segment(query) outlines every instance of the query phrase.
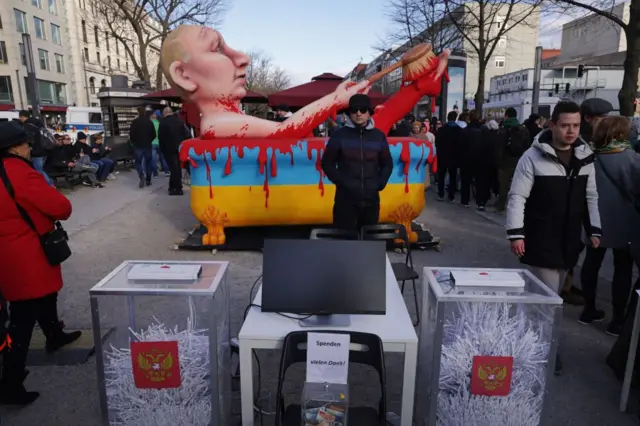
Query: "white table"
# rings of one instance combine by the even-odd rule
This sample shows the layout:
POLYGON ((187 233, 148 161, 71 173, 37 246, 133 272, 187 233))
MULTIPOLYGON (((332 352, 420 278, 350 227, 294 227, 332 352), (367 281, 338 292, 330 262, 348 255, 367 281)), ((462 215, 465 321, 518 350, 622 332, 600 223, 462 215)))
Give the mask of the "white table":
MULTIPOLYGON (((384 352, 404 352, 404 371, 401 410, 401 426, 412 426, 418 339, 390 263, 387 256, 386 263, 386 315, 350 315, 351 325, 347 327, 321 327, 322 330, 337 330, 377 334, 383 342, 384 352)), ((286 335, 295 331, 314 331, 311 327, 300 327, 297 320, 293 320, 274 313, 262 313, 260 308, 252 307, 249 312, 239 334, 241 384, 242 426, 254 426, 254 397, 252 349, 281 349, 286 335)), ((254 304, 261 305, 261 287, 254 299, 254 304)))

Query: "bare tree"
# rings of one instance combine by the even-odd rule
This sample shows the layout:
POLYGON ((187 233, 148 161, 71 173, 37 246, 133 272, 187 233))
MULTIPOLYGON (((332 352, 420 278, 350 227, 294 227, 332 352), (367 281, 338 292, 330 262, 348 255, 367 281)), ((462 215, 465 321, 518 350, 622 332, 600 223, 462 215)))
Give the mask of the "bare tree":
MULTIPOLYGON (((523 25, 529 25, 530 18, 539 12, 543 0, 444 0, 446 11, 450 22, 464 39, 465 44, 470 47, 465 49, 468 57, 477 60, 478 74, 478 83, 475 98, 475 108, 481 110, 484 103, 484 98, 486 69, 496 48, 501 40, 515 27, 523 25)), ((530 20, 537 25, 538 19, 530 20)))
MULTIPOLYGON (((272 58, 262 51, 248 52, 250 59, 250 64, 246 72, 247 89, 261 94, 266 96, 287 88, 291 86, 291 79, 287 72, 273 63, 272 58)), ((262 115, 266 114, 267 106, 263 104, 247 104, 249 115, 262 115)))
POLYGON ((214 25, 220 23, 229 6, 229 0, 98 0, 93 6, 96 19, 101 23, 107 35, 123 46, 126 56, 131 63, 138 78, 150 82, 155 78, 155 87, 159 89, 162 85, 162 73, 158 57, 160 47, 170 31, 182 24, 214 25), (153 56, 157 59, 150 61, 153 56))
POLYGON ((614 13, 613 9, 616 5, 616 0, 603 0, 589 1, 585 2, 576 0, 555 0, 555 4, 561 8, 561 13, 566 12, 566 8, 573 9, 582 9, 590 13, 606 18, 614 24, 620 26, 626 37, 627 47, 624 64, 624 75, 621 88, 618 94, 620 109, 620 114, 629 117, 634 116, 634 101, 638 95, 638 76, 640 69, 640 0, 630 0, 630 6, 629 21, 625 22, 623 18, 614 13))

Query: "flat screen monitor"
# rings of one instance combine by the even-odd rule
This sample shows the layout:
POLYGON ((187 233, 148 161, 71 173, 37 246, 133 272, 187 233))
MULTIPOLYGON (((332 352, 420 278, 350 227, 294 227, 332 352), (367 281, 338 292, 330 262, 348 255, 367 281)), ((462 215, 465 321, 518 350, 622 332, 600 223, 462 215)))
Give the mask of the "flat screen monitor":
POLYGON ((299 314, 303 315, 328 316, 358 314, 384 315, 386 311, 386 243, 381 241, 362 241, 315 239, 298 240, 294 239, 268 239, 264 241, 263 262, 262 311, 299 314))

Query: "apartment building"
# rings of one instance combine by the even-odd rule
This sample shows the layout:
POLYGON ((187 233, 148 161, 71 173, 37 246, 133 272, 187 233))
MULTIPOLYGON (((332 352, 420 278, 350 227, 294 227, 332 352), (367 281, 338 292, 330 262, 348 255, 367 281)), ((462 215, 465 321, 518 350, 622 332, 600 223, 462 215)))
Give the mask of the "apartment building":
MULTIPOLYGON (((127 75, 131 81, 138 79, 133 66, 123 46, 112 37, 94 9, 95 3, 89 0, 1 0, 0 5, 0 110, 23 109, 28 108, 30 103, 26 91, 26 59, 22 42, 22 33, 27 33, 31 36, 38 90, 41 102, 41 110, 54 121, 63 119, 67 106, 99 106, 99 101, 96 94, 100 87, 110 86, 110 75, 127 75)), ((159 59, 159 44, 146 52, 150 68, 154 72, 159 59)), ((133 43, 130 47, 139 55, 139 48, 133 43)), ((151 84, 155 84, 155 76, 152 76, 151 84)))
POLYGON ((26 91, 26 59, 21 33, 30 33, 37 81, 37 89, 40 96, 42 114, 55 115, 64 112, 70 101, 68 69, 71 63, 71 50, 67 28, 68 19, 65 12, 64 0, 2 0, 0 4, 0 110, 22 109, 27 107, 29 103, 26 91))

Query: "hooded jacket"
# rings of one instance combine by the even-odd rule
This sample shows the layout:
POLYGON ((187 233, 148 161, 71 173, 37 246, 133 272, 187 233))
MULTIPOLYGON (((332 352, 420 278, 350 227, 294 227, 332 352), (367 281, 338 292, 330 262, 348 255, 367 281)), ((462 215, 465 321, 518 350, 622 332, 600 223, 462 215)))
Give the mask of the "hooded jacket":
POLYGON ((379 204, 379 191, 384 189, 391 175, 393 168, 393 162, 386 137, 382 131, 374 127, 374 122, 372 118, 363 126, 356 126, 348 117, 344 126, 335 132, 328 141, 322 159, 322 168, 328 179, 336 185, 336 199, 363 204, 379 204))
POLYGON ((523 263, 533 266, 556 269, 566 269, 575 266, 582 248, 581 236, 583 226, 588 236, 601 236, 601 230, 594 163, 594 153, 580 136, 573 146, 573 155, 568 167, 561 162, 551 144, 551 130, 544 130, 538 134, 530 148, 526 151, 517 164, 508 198, 506 228, 508 240, 525 239, 525 255, 520 259, 523 263))

